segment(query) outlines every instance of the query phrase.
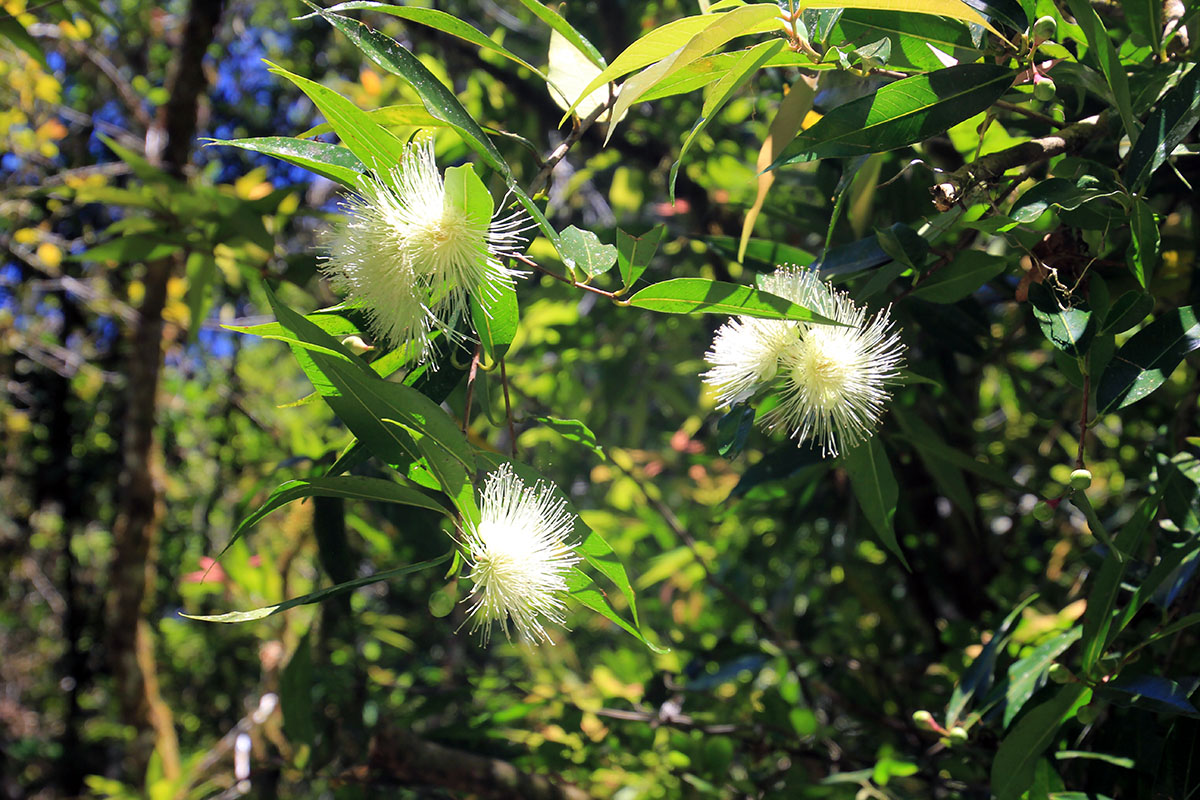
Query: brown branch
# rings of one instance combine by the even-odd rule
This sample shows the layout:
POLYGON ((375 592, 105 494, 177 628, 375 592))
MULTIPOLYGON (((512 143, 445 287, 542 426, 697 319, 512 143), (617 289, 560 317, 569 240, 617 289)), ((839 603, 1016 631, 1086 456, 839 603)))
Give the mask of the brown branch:
POLYGON ((962 200, 970 190, 979 185, 996 180, 1004 175, 1006 171, 1015 167, 1039 163, 1055 156, 1080 150, 1108 126, 1109 116, 1106 111, 1077 122, 1054 134, 1034 139, 998 152, 984 156, 944 176, 941 182, 931 189, 936 207, 941 211, 946 211, 962 200))
POLYGON ((1084 462, 1085 446, 1088 430, 1088 415, 1090 388, 1090 375, 1085 372, 1083 376, 1084 380, 1080 417, 1080 433, 1077 453, 1075 465, 1075 469, 1084 469, 1084 462))
POLYGON ((1045 114, 1008 101, 998 100, 993 103, 994 106, 1013 112, 1044 123, 1056 129, 1061 129, 1067 126, 1065 123, 1045 114))
POLYGON ((605 112, 609 110, 615 101, 615 96, 610 85, 610 94, 608 100, 601 104, 576 126, 563 142, 556 147, 543 161, 542 167, 529 186, 528 191, 530 196, 536 195, 544 186, 548 180, 555 166, 564 158, 571 148, 583 135, 605 112))
POLYGON ((403 786, 435 786, 481 798, 536 800, 590 800, 591 795, 576 786, 538 774, 523 772, 508 762, 455 749, 424 740, 410 733, 392 729, 379 731, 373 740, 367 764, 348 770, 339 777, 345 783, 370 784, 390 782, 403 786))

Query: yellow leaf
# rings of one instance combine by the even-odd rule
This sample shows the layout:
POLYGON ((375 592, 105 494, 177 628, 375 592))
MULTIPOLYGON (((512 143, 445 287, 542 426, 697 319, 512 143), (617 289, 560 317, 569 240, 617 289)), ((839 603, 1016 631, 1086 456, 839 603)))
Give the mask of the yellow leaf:
POLYGON ((63 256, 61 249, 52 243, 48 242, 43 242, 37 249, 37 255, 39 259, 44 265, 50 269, 57 269, 62 262, 63 256))
POLYGON ((755 223, 763 207, 767 194, 775 179, 774 171, 764 172, 813 115, 812 106, 815 95, 815 79, 802 75, 793 85, 781 103, 758 155, 756 167, 759 172, 757 194, 754 203, 747 213, 739 242, 738 261, 741 262, 755 223))
POLYGON ((841 8, 919 13, 946 17, 980 25, 1003 39, 1001 34, 987 22, 985 18, 962 0, 801 0, 800 7, 806 9, 841 8))

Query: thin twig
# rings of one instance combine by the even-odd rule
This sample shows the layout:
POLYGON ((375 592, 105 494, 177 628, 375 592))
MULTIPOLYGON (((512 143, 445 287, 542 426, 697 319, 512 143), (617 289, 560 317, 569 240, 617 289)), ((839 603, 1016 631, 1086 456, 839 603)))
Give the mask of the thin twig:
POLYGON ((1077 454, 1075 464, 1075 469, 1084 469, 1084 460, 1085 444, 1088 431, 1088 414, 1090 387, 1090 374, 1085 372, 1083 376, 1084 381, 1080 417, 1080 433, 1077 454))
POLYGON ((523 255, 514 255, 513 258, 519 262, 565 284, 616 300, 617 296, 615 293, 600 289, 577 281, 571 278, 565 277, 545 268, 527 257, 523 255))
POLYGON ((570 149, 595 122, 607 111, 613 106, 616 97, 610 85, 610 92, 608 100, 602 103, 577 125, 567 137, 544 159, 542 167, 528 187, 529 196, 535 196, 544 186, 548 180, 554 168, 566 155, 570 149))
POLYGON ((499 361, 500 372, 503 390, 508 428, 510 437, 510 445, 512 456, 515 460, 517 456, 517 444, 514 421, 512 412, 508 382, 506 371, 505 361, 502 357, 499 361))
POLYGON ((999 100, 994 102, 994 106, 1016 113, 1018 113, 1051 126, 1056 129, 1061 129, 1067 126, 1067 123, 1057 120, 1050 116, 1045 114, 1008 101, 999 100))

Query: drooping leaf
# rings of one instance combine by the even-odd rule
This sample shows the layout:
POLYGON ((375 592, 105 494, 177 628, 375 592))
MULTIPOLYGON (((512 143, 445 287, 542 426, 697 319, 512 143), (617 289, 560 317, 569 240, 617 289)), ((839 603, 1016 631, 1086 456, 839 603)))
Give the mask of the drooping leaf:
POLYGON ((1044 335, 1055 347, 1071 356, 1080 357, 1085 355, 1096 328, 1092 313, 1086 301, 1066 298, 1042 284, 1032 284, 1029 290, 1029 299, 1032 311, 1044 335))
POLYGON ((1128 154, 1123 177, 1125 183, 1134 191, 1140 190, 1183 140, 1200 121, 1200 67, 1193 66, 1186 76, 1162 98, 1156 110, 1150 115, 1128 154))
POLYGON ((520 2, 540 20, 565 39, 588 58, 594 65, 601 68, 605 68, 605 60, 595 46, 582 35, 559 14, 536 0, 520 0, 520 2))
POLYGON ((339 145, 286 137, 262 137, 221 141, 213 140, 210 144, 236 147, 273 156, 287 162, 304 168, 350 188, 354 188, 365 168, 362 161, 350 150, 339 145))
POLYGON ((1031 710, 1015 725, 1001 742, 991 768, 991 789, 998 800, 1019 800, 1023 792, 1032 785, 1036 762, 1052 743, 1062 724, 1073 716, 1076 710, 1090 700, 1092 690, 1081 683, 1065 685, 1051 698, 1031 710))
POLYGON ((1139 324, 1152 312, 1154 305, 1153 297, 1144 292, 1132 290, 1124 294, 1111 304, 1105 317, 1101 332, 1105 334, 1120 334, 1139 324))
MULTIPOLYGON (((414 127, 425 128, 450 127, 448 123, 430 114, 422 104, 399 104, 372 109, 367 112, 372 120, 385 127, 414 127)), ((333 127, 326 122, 308 129, 299 134, 297 138, 307 140, 333 131, 333 127)))
POLYGON ((1130 219, 1131 235, 1131 244, 1126 257, 1131 270, 1143 288, 1147 287, 1157 265, 1160 240, 1156 218, 1150 207, 1144 200, 1135 198, 1130 219))
POLYGON ((761 43, 740 53, 738 59, 707 96, 700 112, 700 117, 684 139, 678 157, 671 166, 668 183, 669 197, 673 203, 675 199, 675 184, 679 168, 689 147, 695 139, 741 87, 745 81, 759 69, 763 64, 782 49, 784 44, 783 40, 778 39, 761 43))
POLYGON ((398 568, 382 571, 275 604, 251 610, 214 615, 195 615, 181 614, 185 618, 208 622, 235 623, 259 620, 298 606, 316 603, 354 589, 399 577, 440 565, 450 559, 450 553, 437 558, 398 568))
POLYGON ((1123 673, 1114 679, 1099 685, 1098 692, 1104 697, 1119 705, 1144 709, 1155 712, 1200 718, 1200 712, 1188 699, 1200 683, 1200 679, 1193 678, 1177 682, 1161 676, 1145 674, 1137 675, 1123 673))
POLYGON ((676 278, 649 286, 636 293, 629 302, 632 306, 662 313, 684 314, 711 313, 748 316, 769 319, 785 319, 830 324, 838 324, 810 310, 782 298, 749 286, 700 278, 676 278))
POLYGON ((643 635, 639 629, 624 619, 614 610, 605 593, 590 576, 576 568, 567 576, 567 585, 570 596, 582 605, 598 613, 636 638, 653 651, 659 653, 667 652, 667 650, 652 643, 643 635))
POLYGON ((1106 413, 1126 407, 1144 398, 1163 384, 1185 356, 1200 347, 1200 323, 1197 306, 1187 306, 1162 315, 1133 336, 1120 347, 1101 376, 1097 391, 1097 413, 1106 413))
POLYGON ((584 422, 574 419, 564 419, 556 417, 535 415, 528 418, 553 430, 566 440, 579 444, 604 460, 608 460, 603 448, 598 442, 595 434, 584 422))
POLYGON ((661 223, 640 237, 635 237, 618 228, 617 233, 617 248, 618 264, 624 290, 630 290, 648 267, 656 253, 666 231, 665 225, 661 223))
POLYGON ((981 286, 1004 272, 1007 267, 1007 259, 977 250, 967 250, 959 254, 948 264, 940 269, 914 291, 911 296, 938 303, 952 303, 961 300, 977 291, 981 286))
POLYGON ((1005 692, 1005 705, 1002 724, 1007 727, 1043 682, 1052 662, 1082 636, 1082 628, 1077 626, 1040 645, 1030 654, 1012 664, 1008 671, 1008 683, 1005 692))
POLYGON ((992 64, 964 64, 899 80, 868 95, 835 108, 796 138, 771 165, 768 169, 822 158, 849 157, 891 150, 925 140, 985 110, 1004 94, 1012 84, 1016 74, 1006 68, 992 64))
POLYGON ((1139 136, 1139 129, 1132 113, 1131 99, 1127 75, 1116 48, 1108 34, 1097 12, 1087 0, 1068 0, 1069 7, 1079 26, 1083 29, 1091 49, 1089 55, 1094 55, 1097 60, 1112 93, 1116 107, 1126 132, 1132 142, 1139 136))
POLYGON ((953 690, 945 715, 945 727, 953 727, 960 722, 964 711, 972 698, 982 698, 992 686, 998 656, 1010 637, 1015 624, 1024 609, 1038 598, 1038 594, 1033 593, 1015 606, 996 629, 953 690))
POLYGON ((898 557, 905 568, 909 567, 897 540, 894 525, 894 520, 898 498, 898 487, 885 451, 878 437, 873 437, 845 451, 841 457, 841 464, 848 474, 856 497, 865 516, 889 551, 898 557))

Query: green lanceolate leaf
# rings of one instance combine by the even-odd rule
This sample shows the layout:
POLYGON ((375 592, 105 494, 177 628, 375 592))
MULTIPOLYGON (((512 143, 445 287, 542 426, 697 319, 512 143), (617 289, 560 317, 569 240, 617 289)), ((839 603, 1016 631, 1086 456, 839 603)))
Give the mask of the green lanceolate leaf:
POLYGON ((1007 260, 1003 257, 976 250, 969 250, 961 253, 952 261, 922 282, 911 296, 936 303, 952 303, 963 299, 976 292, 979 288, 1005 271, 1007 267, 1007 260))
POLYGON ((450 14, 436 9, 397 5, 366 0, 352 0, 327 8, 326 12, 338 14, 348 10, 370 10, 377 11, 430 27, 461 39, 516 63, 537 75, 544 77, 542 72, 485 35, 470 24, 450 14))
POLYGON ((639 629, 624 619, 614 610, 605 593, 590 576, 576 568, 566 577, 569 595, 582 605, 598 613, 636 638, 657 654, 669 651, 650 642, 639 629))
MULTIPOLYGON (((449 123, 435 117, 421 104, 401 104, 372 109, 367 112, 372 120, 385 127, 407 127, 430 128, 450 127, 449 123)), ((324 123, 308 129, 297 135, 301 139, 308 139, 334 131, 331 125, 324 123)))
POLYGON ((623 290, 628 291, 647 269, 656 253, 666 231, 665 225, 661 223, 640 237, 633 236, 620 229, 617 230, 618 265, 623 285, 623 290))
POLYGON ((738 59, 706 98, 698 120, 689 132, 682 145, 678 156, 670 170, 668 188, 671 201, 675 201, 675 183, 679 168, 688 149, 695 139, 748 79, 752 75, 770 58, 783 49, 784 41, 777 39, 772 41, 761 43, 739 54, 738 59))
POLYGON ((485 292, 480 296, 472 295, 469 300, 472 322, 478 335, 485 356, 493 362, 506 354, 516 334, 519 323, 519 308, 515 289, 509 285, 494 292, 485 292))
POLYGON ((388 580, 440 565, 451 558, 449 554, 438 558, 406 566, 380 572, 275 604, 251 610, 214 615, 181 615, 187 618, 207 622, 235 623, 259 620, 298 606, 316 603, 354 589, 382 581, 388 580))
MULTIPOLYGON (((764 3, 739 7, 722 14, 708 15, 710 23, 692 37, 681 47, 624 83, 613 108, 613 120, 619 120, 631 106, 659 82, 736 37, 752 33, 764 32, 778 25, 779 8, 771 4, 764 3)), ((610 125, 606 135, 606 143, 616 127, 615 123, 610 125)))
POLYGON ((806 9, 840 8, 873 11, 903 11, 908 13, 941 16, 981 25, 995 32, 984 16, 962 0, 805 0, 802 6, 806 9))
POLYGON ((1154 213, 1144 200, 1134 199, 1130 220, 1131 240, 1130 247, 1126 254, 1126 258, 1131 270, 1143 288, 1148 286, 1158 261, 1160 241, 1159 231, 1154 213))
POLYGON ((313 6, 314 10, 345 35, 366 55, 382 68, 404 79, 416 92, 430 113, 448 123, 483 160, 488 166, 509 178, 512 173, 503 157, 479 125, 469 114, 451 91, 443 84, 409 51, 393 39, 370 28, 361 22, 323 10, 313 6))
POLYGON ((827 324, 839 324, 810 310, 782 298, 749 286, 700 278, 677 278, 648 286, 635 294, 629 301, 632 306, 662 313, 686 314, 713 313, 747 316, 769 319, 785 319, 827 324))
POLYGON ((354 188, 365 169, 363 163, 352 151, 339 145, 286 137, 261 137, 223 141, 211 140, 210 145, 233 146, 252 151, 267 154, 289 163, 299 166, 350 188, 354 188))
POLYGON ((1126 407, 1144 398, 1163 384, 1185 356, 1200 347, 1200 321, 1197 317, 1200 306, 1188 306, 1162 315, 1137 333, 1118 349, 1101 377, 1097 391, 1097 407, 1099 413, 1106 413, 1126 407))
POLYGON ((275 489, 264 503, 240 523, 223 550, 222 554, 250 528, 273 511, 297 499, 319 496, 395 503, 423 508, 450 515, 449 509, 431 497, 417 490, 384 479, 356 476, 332 477, 299 479, 287 481, 275 489))
POLYGON ((945 715, 945 727, 950 728, 958 725, 969 701, 973 698, 982 698, 993 684, 997 658, 1001 650, 1010 638, 1015 624, 1024 609, 1038 598, 1038 593, 1033 593, 1015 606, 996 629, 993 634, 953 690, 945 715))
POLYGON ((562 252, 572 272, 582 272, 585 280, 604 274, 617 262, 618 252, 615 246, 601 243, 597 235, 590 231, 583 231, 572 224, 560 233, 562 252))
MULTIPOLYGON (((944 66, 932 49, 931 45, 946 54, 972 54, 978 50, 967 27, 959 21, 909 13, 905 11, 874 11, 847 9, 839 18, 831 33, 830 42, 833 46, 846 46, 853 43, 874 41, 883 36, 891 43, 890 67, 932 71, 944 66)), ((961 60, 971 61, 970 57, 961 60)))
POLYGON ((1055 347, 1072 356, 1079 357, 1085 355, 1096 328, 1092 313, 1086 302, 1069 300, 1060 296, 1043 284, 1030 285, 1029 299, 1033 313, 1044 335, 1055 347))
POLYGON ((909 567, 897 540, 894 527, 894 519, 898 497, 898 487, 885 451, 878 437, 873 437, 842 454, 841 464, 849 476, 856 496, 865 516, 886 547, 899 558, 905 569, 909 567))
POLYGON ((1108 185, 1094 177, 1085 175, 1076 182, 1065 178, 1051 178, 1041 182, 1024 193, 1017 201, 1009 213, 1010 218, 1020 223, 1031 223, 1036 221, 1053 206, 1065 210, 1075 210, 1092 201, 1123 194, 1118 187, 1108 185))
POLYGON ((1051 665, 1057 657, 1067 650, 1083 633, 1082 628, 1077 626, 1037 647, 1033 652, 1012 664, 1008 671, 1008 683, 1005 693, 1003 723, 1006 728, 1042 683, 1051 665))
POLYGON ((1036 762, 1053 742, 1062 724, 1074 714, 1075 710, 1089 701, 1093 690, 1081 684, 1071 684, 1062 687, 1055 696, 1034 708, 1017 723, 1001 743, 993 763, 991 773, 991 789, 998 800, 1018 800, 1033 782, 1036 762))
POLYGON ((1068 0, 1068 5, 1079 26, 1083 29, 1091 49, 1090 55, 1094 55, 1099 64, 1112 93, 1116 108, 1122 120, 1125 130, 1131 141, 1138 139, 1139 131, 1131 110, 1131 97, 1126 73, 1117 51, 1098 14, 1088 0, 1068 0))
POLYGON ((1112 303, 1105 317, 1101 332, 1105 334, 1120 334, 1138 325, 1153 311, 1154 303, 1153 297, 1143 291, 1132 290, 1125 293, 1112 303))
POLYGON ((377 173, 381 179, 387 181, 392 168, 399 163, 404 151, 404 143, 392 133, 374 122, 367 113, 342 96, 330 89, 272 64, 270 72, 280 75, 291 81, 309 97, 332 126, 344 145, 365 165, 377 173))
POLYGON ((602 446, 598 443, 595 433, 582 421, 574 419, 564 419, 547 416, 532 416, 528 418, 536 421, 556 432, 566 440, 576 443, 591 451, 602 459, 607 461, 607 455, 602 446))
POLYGON ((850 157, 891 150, 918 142, 940 133, 986 109, 1004 94, 1012 84, 1016 74, 1006 68, 991 64, 965 64, 896 81, 871 94, 833 109, 818 122, 801 133, 768 168, 832 157, 850 157))
POLYGON ((1134 191, 1140 190, 1183 140, 1200 121, 1200 67, 1193 66, 1186 76, 1162 98, 1157 108, 1150 116, 1128 155, 1123 176, 1124 182, 1134 191))
POLYGON ((582 35, 559 14, 536 0, 520 0, 520 2, 545 24, 562 36, 582 53, 596 66, 601 68, 605 68, 605 60, 595 46, 582 35))

